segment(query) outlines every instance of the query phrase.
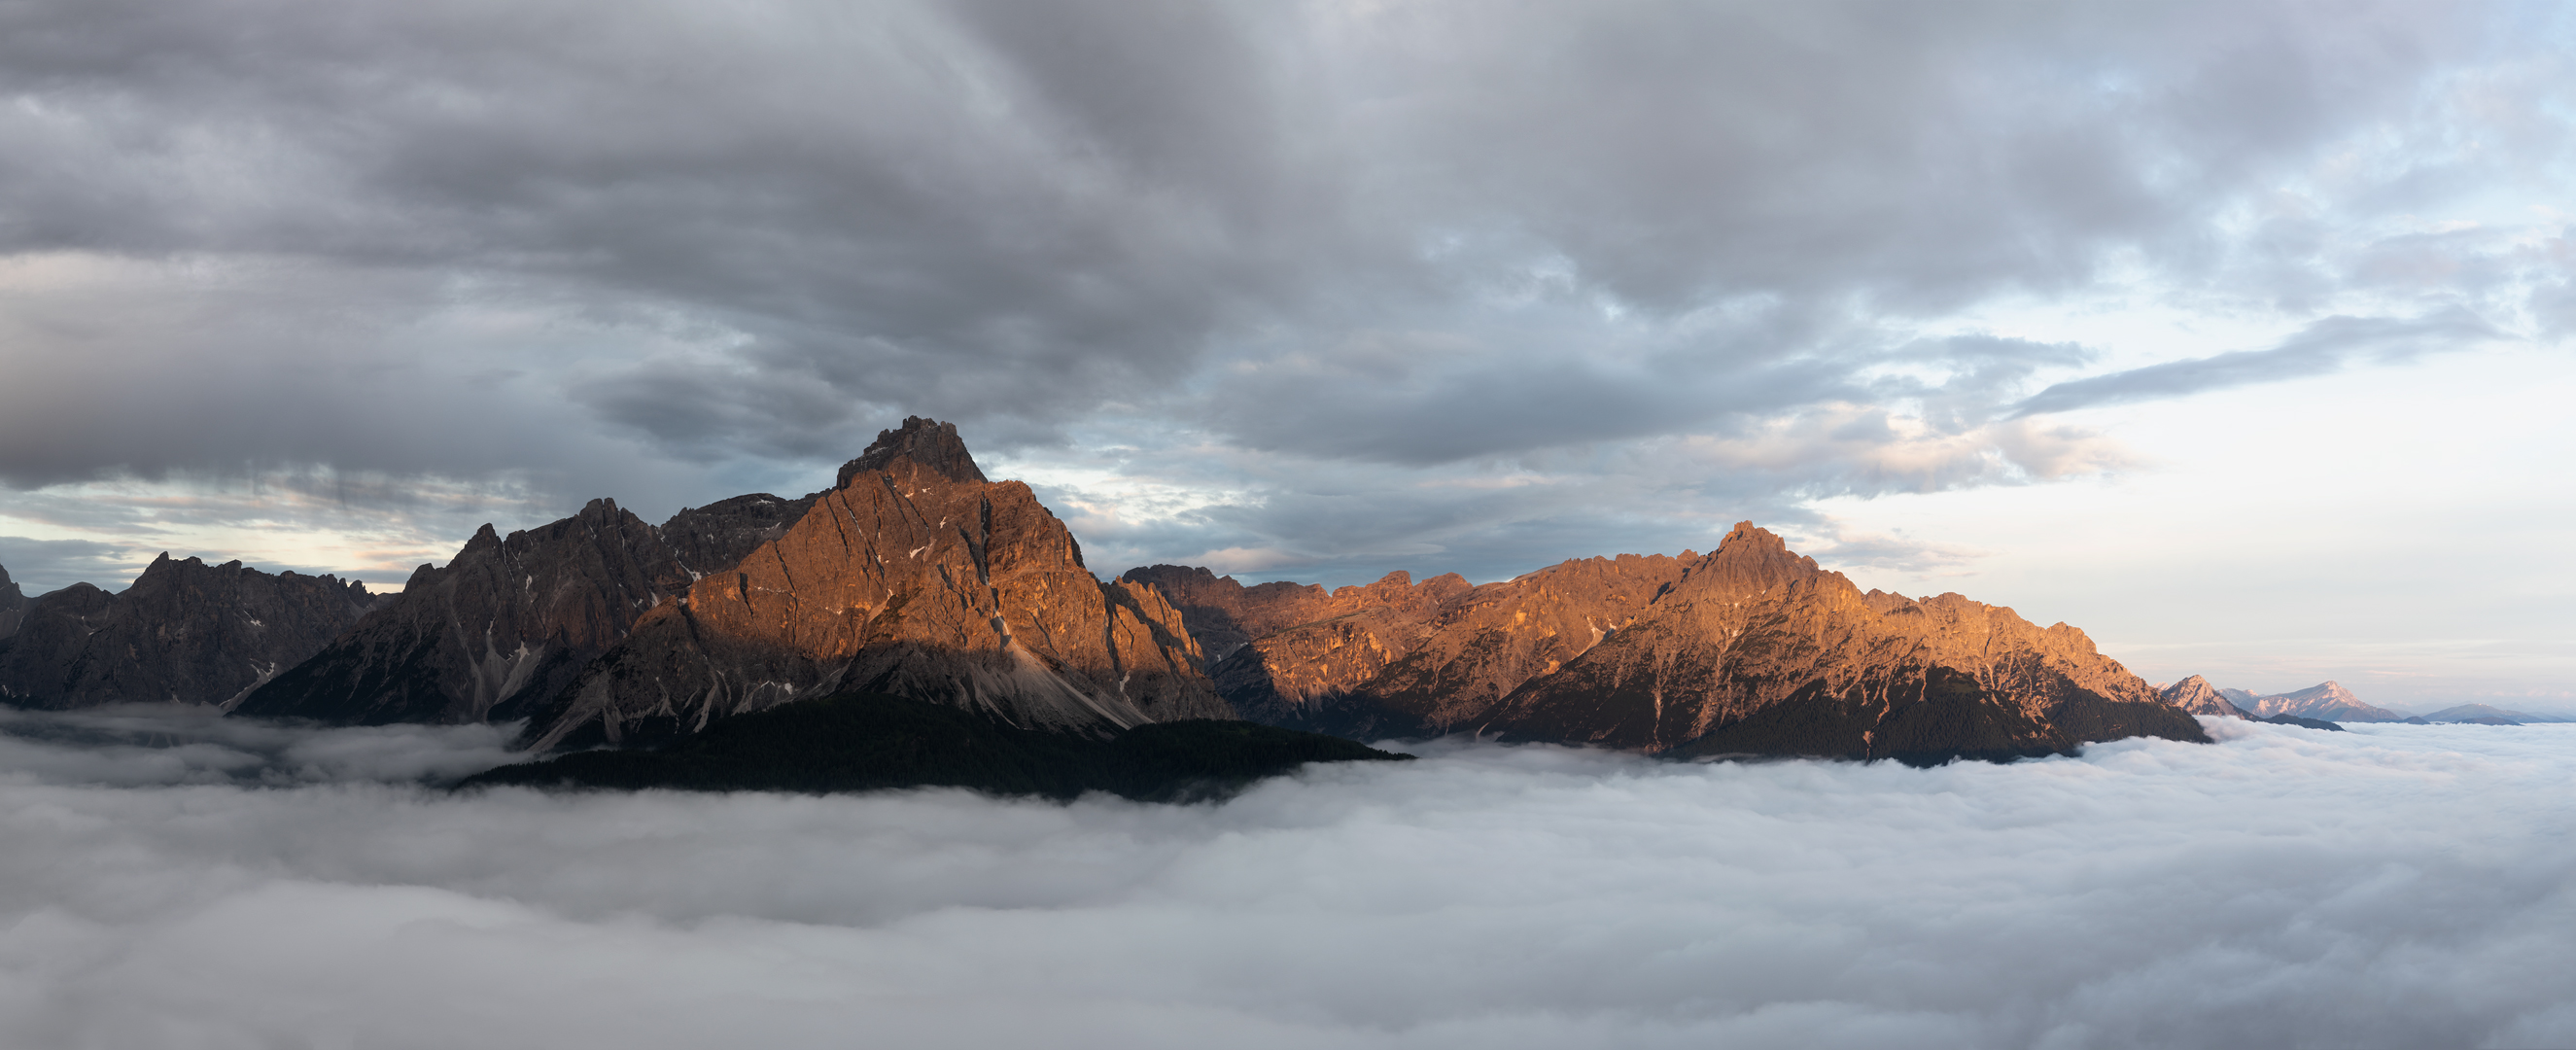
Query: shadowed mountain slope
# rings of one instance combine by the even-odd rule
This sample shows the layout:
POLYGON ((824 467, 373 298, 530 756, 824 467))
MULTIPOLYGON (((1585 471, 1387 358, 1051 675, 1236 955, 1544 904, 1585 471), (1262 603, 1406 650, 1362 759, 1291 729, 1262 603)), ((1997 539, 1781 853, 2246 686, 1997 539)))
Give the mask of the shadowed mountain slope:
POLYGON ((4 641, 15 634, 24 616, 28 600, 20 586, 9 577, 5 567, 0 567, 0 641, 4 641))
POLYGON ((196 557, 175 561, 164 552, 123 593, 111 594, 84 582, 28 602, 16 630, 0 644, 0 698, 19 706, 60 709, 126 702, 224 703, 306 659, 367 612, 378 600, 355 582, 288 572, 271 575, 233 561, 211 566, 196 557))
POLYGON ((422 565, 397 596, 315 655, 244 698, 234 709, 244 714, 311 718, 341 724, 466 723, 517 718, 527 703, 550 696, 571 682, 588 662, 623 638, 638 616, 690 583, 690 573, 648 525, 610 500, 594 500, 574 516, 501 538, 487 523, 443 569, 422 565))
POLYGON ((684 568, 695 578, 732 568, 759 546, 782 537, 787 529, 803 518, 820 494, 790 500, 764 493, 739 496, 700 508, 684 508, 656 530, 658 536, 684 568))

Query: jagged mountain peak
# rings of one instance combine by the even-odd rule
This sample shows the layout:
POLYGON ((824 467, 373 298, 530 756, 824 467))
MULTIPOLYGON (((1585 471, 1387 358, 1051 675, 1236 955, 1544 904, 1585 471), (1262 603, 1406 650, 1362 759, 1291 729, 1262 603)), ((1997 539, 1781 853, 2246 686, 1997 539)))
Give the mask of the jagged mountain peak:
POLYGON ((2203 676, 2195 674, 2161 689, 2160 694, 2166 702, 2179 707, 2192 714, 2242 718, 2252 718, 2249 713, 2235 704, 2203 676))
POLYGON ((4 567, 0 567, 0 639, 5 639, 15 634, 23 618, 28 601, 19 585, 11 579, 4 567))
POLYGON ((700 573, 674 600, 643 613, 629 636, 535 714, 525 740, 539 749, 644 741, 693 733, 714 721, 851 687, 984 710, 1013 724, 1095 734, 1165 719, 1230 715, 1199 668, 1204 659, 1167 598, 1139 580, 1104 584, 1087 569, 1072 533, 1021 482, 987 480, 950 425, 913 416, 843 467, 836 488, 801 501, 745 500, 665 526, 662 537, 691 559, 693 535, 739 559, 728 571, 700 573), (792 522, 779 512, 803 509, 792 522))
POLYGON ((834 488, 846 488, 853 477, 861 473, 888 471, 898 459, 906 459, 953 482, 988 482, 952 424, 915 416, 907 417, 900 428, 881 431, 875 441, 859 456, 841 467, 834 488))
POLYGON ((271 575, 233 560, 210 566, 200 557, 176 559, 163 552, 119 595, 82 582, 27 604, 10 646, 0 654, 0 695, 21 706, 72 708, 112 702, 222 703, 241 695, 312 654, 374 607, 375 599, 353 581, 283 572, 271 575))
POLYGON ((503 542, 492 524, 487 522, 483 524, 469 540, 456 557, 461 558, 489 549, 498 548, 503 542))
POLYGON ((1825 575, 1840 580, 1840 574, 1825 573, 1812 558, 1792 552, 1781 537, 1748 521, 1738 523, 1709 554, 1688 564, 1673 590, 1677 594, 1690 595, 1717 592, 1759 592, 1825 575))

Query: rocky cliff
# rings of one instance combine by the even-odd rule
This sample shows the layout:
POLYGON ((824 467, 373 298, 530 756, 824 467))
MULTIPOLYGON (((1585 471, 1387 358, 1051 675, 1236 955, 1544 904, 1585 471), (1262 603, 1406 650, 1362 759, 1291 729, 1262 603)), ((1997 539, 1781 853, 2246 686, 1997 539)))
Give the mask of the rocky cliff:
POLYGON ((23 619, 28 601, 19 585, 12 580, 4 567, 0 567, 0 641, 4 641, 14 635, 23 619))
POLYGON ((2259 716, 2291 715, 2303 718, 2343 722, 2391 722, 2404 720, 2407 716, 2401 713, 2367 704, 2337 682, 2329 681, 2303 690, 2254 698, 2253 713, 2259 716))
MULTIPOLYGON (((1564 564, 1501 584, 1404 587, 1400 575, 1344 598, 1348 611, 1250 638, 1216 668, 1220 690, 1253 717, 1288 726, 1363 736, 1418 736, 1467 731, 1525 740, 1596 744, 1673 755, 1758 754, 1921 760, 2062 753, 2084 743, 2141 734, 2205 741, 2197 723, 2065 624, 2039 629, 2008 610, 1952 595, 1917 600, 1858 588, 1790 551, 1778 537, 1745 522, 1707 557, 1592 559, 1564 564)), ((1222 602, 1227 591, 1204 584, 1176 589, 1187 602, 1222 602)))
POLYGON ((1216 631, 1237 630, 1247 636, 1210 669, 1219 691, 1249 718, 1278 725, 1356 737, 1437 735, 1487 715, 1501 698, 1531 679, 1552 673, 1637 616, 1698 557, 1689 551, 1680 557, 1627 555, 1573 560, 1507 581, 1473 587, 1453 573, 1416 583, 1400 571, 1366 587, 1344 587, 1328 594, 1318 587, 1275 583, 1248 588, 1202 571, 1160 566, 1132 571, 1128 576, 1167 585, 1203 647, 1214 651, 1216 631))
POLYGON ((764 493, 739 496, 700 508, 684 508, 656 530, 659 537, 693 579, 731 568, 763 544, 783 537, 788 528, 803 518, 821 494, 813 494, 794 501, 764 493))
POLYGON ((120 702, 221 703, 232 700, 310 656, 367 612, 377 601, 358 583, 288 572, 271 575, 233 561, 211 566, 196 558, 173 560, 165 552, 125 591, 114 595, 84 582, 29 602, 15 631, 0 650, 0 697, 19 706, 61 709, 120 702))
POLYGON ((570 684, 590 661, 624 638, 637 619, 657 603, 688 588, 692 575, 651 526, 604 498, 568 518, 503 538, 486 524, 443 569, 422 565, 400 594, 314 655, 243 698, 234 709, 243 714, 303 717, 344 724, 463 723, 518 718, 529 703, 546 699, 570 684))
POLYGON ((2227 696, 2200 675, 2193 675, 2161 690, 2163 700, 2191 714, 2249 719, 2255 717, 2229 700, 2227 696))
POLYGON ((661 739, 694 732, 721 718, 837 691, 858 690, 956 704, 1026 727, 1111 730, 1170 719, 1231 716, 1200 669, 1201 651, 1160 591, 1143 582, 1102 583, 1086 569, 1076 540, 1021 482, 987 480, 950 425, 915 418, 881 435, 782 535, 754 546, 731 570, 706 575, 638 620, 631 635, 593 663, 535 716, 526 742, 540 749, 661 739))

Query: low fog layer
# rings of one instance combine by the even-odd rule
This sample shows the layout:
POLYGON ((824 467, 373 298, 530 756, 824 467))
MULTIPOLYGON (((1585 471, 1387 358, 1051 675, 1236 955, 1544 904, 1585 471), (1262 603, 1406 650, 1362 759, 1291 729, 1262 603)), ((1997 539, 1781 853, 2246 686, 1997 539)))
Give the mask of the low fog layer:
POLYGON ((300 730, 191 721, 158 736, 146 711, 74 720, 11 715, 0 729, 0 1044, 15 1046, 1171 1046, 2520 1046, 2576 1044, 2573 943, 2576 727, 2360 726, 2343 735, 2221 721, 2215 747, 2145 740, 2093 747, 2083 759, 1935 768, 1805 762, 1681 765, 1555 748, 1436 747, 1403 768, 1318 768, 1216 807, 1001 802, 953 791, 850 797, 487 794, 455 796, 419 784, 497 754, 497 736, 453 731, 300 730))

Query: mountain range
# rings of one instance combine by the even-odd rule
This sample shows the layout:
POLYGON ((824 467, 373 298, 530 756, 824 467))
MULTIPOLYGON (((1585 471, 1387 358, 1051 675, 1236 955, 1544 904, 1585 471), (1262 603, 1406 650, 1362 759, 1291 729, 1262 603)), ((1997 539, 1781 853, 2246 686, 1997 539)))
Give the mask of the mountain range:
POLYGON ((486 525, 444 567, 420 566, 400 593, 380 601, 338 580, 162 560, 121 597, 80 586, 27 603, 24 625, 0 653, 12 703, 60 706, 144 698, 223 703, 236 713, 349 724, 526 722, 521 744, 539 751, 677 746, 730 720, 804 701, 855 696, 944 705, 1007 728, 1113 742, 1148 725, 1237 717, 1287 730, 1370 740, 1472 734, 1490 739, 1588 744, 1670 756, 1801 755, 1928 762, 2068 753, 2088 742, 2140 735, 2206 741, 2194 719, 2063 623, 2041 628, 2007 609, 1952 594, 1918 598, 1860 589, 1749 522, 1736 525, 1710 553, 1574 559, 1499 583, 1395 573, 1363 588, 1241 583, 1202 568, 1156 564, 1104 581, 1086 566, 1079 541, 1021 482, 988 480, 951 425, 913 417, 842 467, 832 488, 795 499, 757 493, 682 511, 657 527, 603 498, 561 521, 503 536, 486 525), (167 625, 200 625, 161 634, 190 640, 147 660, 117 647, 167 625))
POLYGON ((0 684, 0 700, 29 709, 69 709, 114 702, 165 701, 220 703, 239 698, 287 668, 296 667, 374 608, 380 600, 356 582, 289 572, 271 575, 232 561, 212 566, 195 557, 173 561, 165 551, 124 592, 112 594, 84 582, 27 601, 13 582, 0 592, 0 684))
POLYGON ((1428 736, 1462 732, 1508 740, 1596 744, 1666 755, 1791 754, 1920 761, 2065 753, 2085 742, 2140 735, 2203 740, 2197 725, 2066 624, 2040 629, 2009 610, 1949 594, 1919 600, 1857 587, 1792 551, 1774 534, 1742 522, 1709 554, 1577 559, 1503 582, 1474 586, 1451 574, 1413 583, 1405 573, 1333 592, 1276 583, 1247 588, 1199 569, 1156 565, 1127 575, 1165 588, 1207 649, 1224 653, 1211 670, 1220 693, 1254 720, 1361 738, 1428 736))
POLYGON ((2563 723, 2576 720, 2558 716, 2534 714, 2476 703, 2448 707, 2419 716, 2421 720, 2434 723, 2457 722, 2473 722, 2495 724, 2563 723))
POLYGON ((2299 691, 2262 696, 2244 689, 2216 689, 2203 676, 2195 675, 2162 688, 2163 698, 2196 714, 2266 720, 2284 716, 2317 721, 2346 722, 2407 722, 2410 714, 2365 703, 2339 682, 2329 681, 2299 691))

